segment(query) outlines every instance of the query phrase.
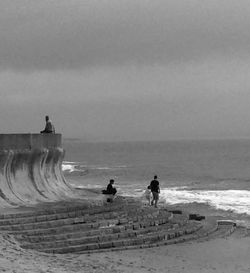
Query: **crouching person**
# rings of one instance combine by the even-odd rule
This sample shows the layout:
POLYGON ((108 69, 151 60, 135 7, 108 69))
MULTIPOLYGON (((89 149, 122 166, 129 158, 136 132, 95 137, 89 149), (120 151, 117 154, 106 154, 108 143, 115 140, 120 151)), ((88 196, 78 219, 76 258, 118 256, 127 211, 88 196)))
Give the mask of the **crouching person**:
POLYGON ((108 186, 107 184, 107 189, 102 191, 102 193, 108 195, 107 198, 107 202, 113 202, 113 201, 115 197, 115 193, 116 195, 117 191, 115 187, 113 187, 114 181, 114 179, 110 179, 108 186))

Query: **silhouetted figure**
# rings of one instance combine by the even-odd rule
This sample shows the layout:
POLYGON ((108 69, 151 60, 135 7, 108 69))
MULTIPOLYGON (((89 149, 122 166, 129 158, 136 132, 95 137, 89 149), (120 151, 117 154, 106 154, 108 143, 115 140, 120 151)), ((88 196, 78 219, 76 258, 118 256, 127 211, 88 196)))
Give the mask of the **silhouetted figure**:
POLYGON ((40 133, 55 133, 55 129, 54 126, 49 118, 49 116, 46 116, 45 119, 46 123, 45 128, 42 132, 41 130, 40 133))
POLYGON ((107 186, 106 194, 111 194, 115 195, 117 191, 116 188, 113 187, 114 181, 112 178, 107 186))
POLYGON ((108 199, 107 197, 107 202, 113 202, 114 197, 117 191, 116 188, 113 187, 114 181, 114 179, 111 179, 109 182, 108 186, 107 184, 107 189, 102 191, 103 194, 109 195, 108 199))
POLYGON ((153 198, 151 202, 152 207, 154 204, 157 209, 157 202, 158 204, 160 190, 159 181, 157 180, 157 176, 155 175, 153 180, 151 181, 150 186, 153 197, 153 198))

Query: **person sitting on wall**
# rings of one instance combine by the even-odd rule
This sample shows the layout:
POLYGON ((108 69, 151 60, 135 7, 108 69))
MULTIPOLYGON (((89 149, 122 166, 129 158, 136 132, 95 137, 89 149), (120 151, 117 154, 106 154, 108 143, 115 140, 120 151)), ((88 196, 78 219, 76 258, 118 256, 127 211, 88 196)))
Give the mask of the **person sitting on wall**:
POLYGON ((49 116, 46 116, 45 118, 46 124, 45 128, 42 132, 41 130, 40 133, 55 133, 55 129, 54 126, 49 118, 49 116))

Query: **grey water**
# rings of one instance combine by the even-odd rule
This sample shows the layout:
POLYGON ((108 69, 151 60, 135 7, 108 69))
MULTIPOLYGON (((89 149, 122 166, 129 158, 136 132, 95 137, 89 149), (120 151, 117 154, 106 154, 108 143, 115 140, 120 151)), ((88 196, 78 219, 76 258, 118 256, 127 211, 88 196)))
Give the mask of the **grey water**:
POLYGON ((218 209, 231 210, 237 213, 245 213, 250 215, 250 140, 246 139, 230 140, 183 140, 154 142, 87 143, 79 139, 63 139, 63 146, 66 152, 62 168, 66 179, 77 186, 88 187, 103 188, 111 178, 115 179, 115 184, 122 195, 141 196, 154 175, 158 175, 161 187, 161 199, 168 203, 174 204, 195 202, 208 204, 218 209))

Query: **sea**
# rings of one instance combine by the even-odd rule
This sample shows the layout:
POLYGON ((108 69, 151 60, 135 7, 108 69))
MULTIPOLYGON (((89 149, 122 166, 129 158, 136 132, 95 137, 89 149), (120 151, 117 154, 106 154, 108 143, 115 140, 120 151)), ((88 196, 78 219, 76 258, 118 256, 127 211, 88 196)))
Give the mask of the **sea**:
POLYGON ((63 139, 63 146, 65 153, 62 169, 66 180, 77 188, 88 188, 105 189, 110 179, 114 179, 119 195, 143 198, 145 189, 156 174, 160 183, 160 202, 167 205, 188 204, 193 204, 206 206, 214 210, 229 212, 241 216, 240 219, 249 219, 250 215, 250 139, 226 140, 173 140, 157 142, 121 142, 89 143, 79 139, 63 139))

